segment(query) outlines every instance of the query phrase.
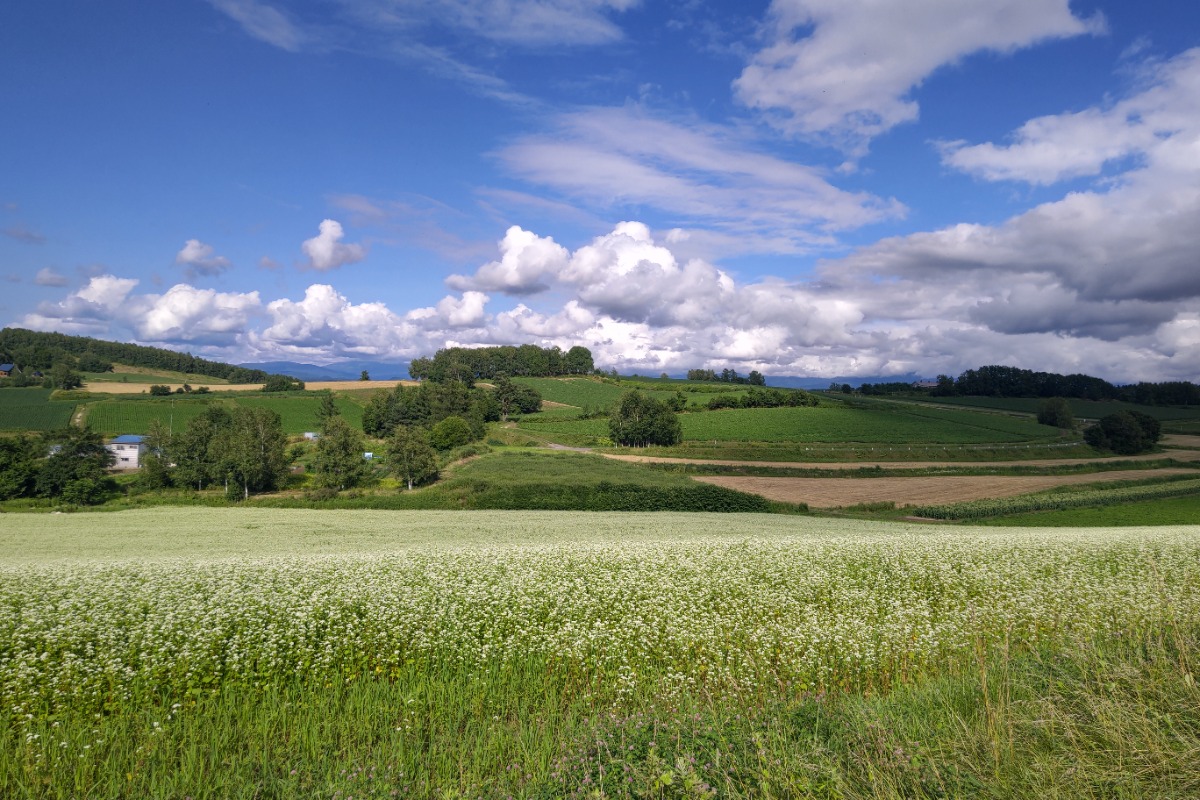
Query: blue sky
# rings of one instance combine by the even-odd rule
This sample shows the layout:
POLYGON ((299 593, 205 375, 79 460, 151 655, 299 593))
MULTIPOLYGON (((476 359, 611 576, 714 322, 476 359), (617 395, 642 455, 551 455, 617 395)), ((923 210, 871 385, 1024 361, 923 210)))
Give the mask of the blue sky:
POLYGON ((47 1, 9 4, 0 13, 0 323, 165 346, 230 361, 407 360, 448 345, 583 344, 601 365, 645 373, 707 367, 807 376, 936 375, 993 363, 1130 380, 1200 379, 1200 5, 1189 0, 789 0, 730 2, 631 0, 183 0, 167 3, 47 1))

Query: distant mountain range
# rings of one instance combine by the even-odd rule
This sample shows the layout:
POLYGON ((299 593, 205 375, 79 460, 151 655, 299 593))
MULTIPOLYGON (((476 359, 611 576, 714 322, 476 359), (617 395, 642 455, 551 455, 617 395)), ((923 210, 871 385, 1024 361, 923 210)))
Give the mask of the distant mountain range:
MULTIPOLYGON (((286 361, 276 361, 240 364, 239 366, 275 374, 281 374, 305 381, 358 380, 363 370, 367 371, 371 379, 382 380, 409 379, 408 363, 357 360, 325 365, 317 365, 286 361)), ((863 383, 894 382, 909 382, 921 380, 922 376, 908 374, 904 375, 815 378, 810 377, 766 375, 767 386, 783 388, 826 389, 833 383, 848 383, 856 387, 863 383)), ((686 374, 680 373, 670 377, 683 379, 686 374)))
POLYGON ((269 373, 286 375, 304 381, 324 381, 355 380, 359 379, 363 370, 367 371, 372 380, 384 380, 409 379, 408 363, 382 362, 377 361, 353 360, 324 366, 286 361, 274 361, 240 365, 252 369, 260 369, 269 373))

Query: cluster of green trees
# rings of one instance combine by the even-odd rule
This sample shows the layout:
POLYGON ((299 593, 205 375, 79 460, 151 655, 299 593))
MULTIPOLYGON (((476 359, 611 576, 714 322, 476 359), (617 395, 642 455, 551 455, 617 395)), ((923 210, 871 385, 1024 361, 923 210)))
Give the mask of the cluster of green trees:
POLYGON ((490 379, 502 374, 511 376, 542 377, 578 374, 590 374, 594 369, 592 354, 586 347, 575 346, 564 352, 557 346, 546 348, 528 345, 473 348, 456 347, 438 350, 432 358, 424 357, 413 360, 409 368, 410 375, 416 380, 440 382, 457 381, 470 385, 477 379, 490 379))
POLYGON ((430 429, 447 418, 456 417, 465 422, 476 438, 483 436, 486 422, 499 420, 501 416, 500 407, 493 393, 481 388, 471 388, 458 380, 442 383, 425 382, 415 387, 396 386, 393 390, 377 392, 366 405, 363 416, 363 429, 367 435, 379 438, 387 437, 399 426, 414 426, 430 429))
POLYGON ((1005 366, 985 366, 963 372, 956 380, 944 375, 938 376, 937 385, 931 393, 936 396, 966 395, 1000 397, 1057 397, 1093 400, 1116 400, 1146 405, 1200 405, 1200 386, 1186 381, 1176 381, 1156 383, 1146 382, 1122 386, 1117 386, 1099 378, 1082 374, 1061 375, 1056 373, 1038 372, 1005 366))
POLYGON ((97 433, 71 427, 39 435, 0 438, 0 500, 28 497, 55 498, 71 504, 87 505, 101 502, 116 488, 105 472, 115 461, 115 457, 105 448, 103 438, 97 433))
POLYGON ((1075 417, 1068 401, 1063 397, 1046 398, 1039 404, 1036 416, 1038 423, 1065 429, 1072 429, 1075 425, 1075 417))
POLYGON ((791 407, 814 406, 819 404, 818 398, 813 394, 800 390, 760 389, 751 389, 741 396, 724 394, 715 396, 709 399, 706 407, 711 410, 728 409, 791 407))
MULTIPOLYGON (((919 388, 910 382, 882 382, 878 383, 863 383, 857 388, 860 394, 868 396, 881 396, 901 394, 911 394, 919 388)), ((832 384, 829 390, 848 394, 854 391, 849 384, 832 384)))
POLYGON ((154 347, 107 341, 86 337, 5 327, 0 332, 0 362, 13 362, 25 373, 35 371, 48 372, 58 364, 65 364, 72 369, 87 372, 102 372, 111 370, 114 362, 136 367, 190 373, 224 379, 234 383, 264 383, 270 376, 266 372, 208 360, 184 353, 154 347))
POLYGON ((614 443, 625 446, 643 447, 652 445, 667 446, 678 444, 682 439, 682 426, 671 405, 635 390, 624 393, 609 415, 610 437, 614 443))
POLYGON ((737 384, 761 386, 765 386, 765 378, 759 371, 752 371, 746 376, 740 376, 735 370, 727 368, 718 373, 710 369, 692 369, 687 372, 687 379, 691 381, 714 382, 721 382, 737 384))
POLYGON ((147 450, 143 456, 139 482, 144 488, 155 489, 176 486, 201 490, 214 485, 222 485, 230 498, 248 498, 250 494, 278 489, 282 484, 290 463, 286 450, 287 441, 279 414, 271 409, 209 403, 200 415, 190 420, 183 432, 172 435, 160 420, 153 421, 144 440, 147 450))
POLYGON ((1123 455, 1132 455, 1152 449, 1161 437, 1161 425, 1158 420, 1141 412, 1125 410, 1104 417, 1084 431, 1084 439, 1090 445, 1098 449, 1107 450, 1123 455))

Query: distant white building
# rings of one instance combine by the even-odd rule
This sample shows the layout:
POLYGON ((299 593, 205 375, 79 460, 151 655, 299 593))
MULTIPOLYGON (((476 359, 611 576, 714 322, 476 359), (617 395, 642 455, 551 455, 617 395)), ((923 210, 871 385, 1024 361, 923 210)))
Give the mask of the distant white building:
POLYGON ((138 435, 120 435, 105 444, 106 449, 116 457, 115 469, 136 469, 140 467, 140 459, 147 449, 142 436, 138 435))

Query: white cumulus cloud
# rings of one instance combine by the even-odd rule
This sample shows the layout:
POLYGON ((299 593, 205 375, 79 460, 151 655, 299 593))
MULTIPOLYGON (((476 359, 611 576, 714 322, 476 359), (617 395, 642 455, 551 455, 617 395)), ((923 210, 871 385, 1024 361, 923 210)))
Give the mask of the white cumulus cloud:
POLYGON ((131 304, 129 321, 133 326, 140 340, 152 342, 200 342, 210 345, 231 344, 248 328, 250 317, 262 307, 258 291, 246 293, 225 293, 207 289, 201 289, 185 284, 177 284, 161 295, 145 295, 131 304))
POLYGON ((344 231, 340 223, 331 219, 325 219, 320 223, 318 236, 303 241, 302 249, 307 258, 307 266, 315 270, 324 272, 364 260, 367 250, 362 244, 343 243, 344 231))
POLYGON ((211 276, 220 274, 231 266, 229 259, 214 254, 214 248, 196 239, 189 239, 176 255, 175 264, 186 266, 190 275, 200 275, 211 276))
POLYGON ((501 259, 490 262, 479 268, 473 276, 451 275, 446 284, 457 290, 477 289, 487 291, 497 291, 517 295, 536 293, 545 289, 547 279, 561 272, 569 257, 568 251, 549 237, 540 237, 517 226, 511 226, 499 244, 501 259))

